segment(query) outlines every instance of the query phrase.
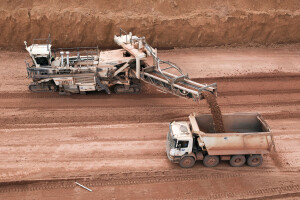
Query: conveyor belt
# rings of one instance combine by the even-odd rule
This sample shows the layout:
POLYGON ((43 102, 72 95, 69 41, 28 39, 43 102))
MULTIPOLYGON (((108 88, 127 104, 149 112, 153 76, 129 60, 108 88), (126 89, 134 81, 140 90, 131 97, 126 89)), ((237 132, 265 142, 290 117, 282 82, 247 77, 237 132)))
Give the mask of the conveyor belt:
POLYGON ((154 52, 152 47, 145 42, 144 45, 146 49, 151 55, 155 60, 155 66, 149 68, 153 70, 147 70, 141 73, 141 79, 146 82, 151 84, 159 88, 164 91, 168 92, 181 97, 192 99, 196 101, 203 99, 203 96, 200 94, 204 91, 208 91, 216 95, 216 83, 210 85, 202 84, 190 80, 188 76, 184 74, 180 67, 173 63, 168 61, 164 61, 159 58, 154 52), (166 71, 171 69, 175 70, 179 75, 175 75, 166 71), (166 68, 160 68, 165 64, 166 68))
POLYGON ((136 67, 135 71, 136 75, 136 78, 140 79, 162 90, 180 97, 182 97, 195 100, 196 101, 203 99, 202 92, 207 91, 216 94, 216 83, 210 85, 202 84, 190 80, 188 76, 184 74, 180 67, 173 63, 168 61, 164 61, 160 59, 157 55, 156 51, 150 45, 146 43, 145 38, 141 38, 134 36, 130 33, 128 34, 121 29, 120 32, 120 36, 115 36, 115 42, 119 45, 129 53, 136 58, 136 67), (141 67, 140 64, 140 59, 147 57, 146 56, 153 56, 153 66, 148 64, 145 59, 144 60, 144 64, 147 66, 141 67), (126 35, 122 35, 122 32, 126 33, 126 35))
POLYGON ((177 77, 173 75, 168 73, 168 74, 164 73, 163 77, 160 72, 155 70, 151 71, 153 72, 141 72, 141 80, 154 86, 164 91, 180 97, 191 99, 195 101, 201 100, 204 98, 201 94, 202 92, 207 91, 211 92, 215 94, 216 94, 216 83, 209 85, 205 85, 197 83, 186 78, 180 80, 174 83, 170 82, 169 80, 173 80, 177 77), (164 76, 165 76, 169 79, 164 79, 166 78, 164 76))

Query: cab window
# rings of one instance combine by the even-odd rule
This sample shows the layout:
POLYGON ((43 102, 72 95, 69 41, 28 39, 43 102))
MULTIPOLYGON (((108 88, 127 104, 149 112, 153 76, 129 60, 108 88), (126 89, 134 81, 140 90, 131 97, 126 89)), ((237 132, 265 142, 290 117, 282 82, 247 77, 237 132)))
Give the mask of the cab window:
POLYGON ((45 66, 49 65, 48 60, 46 57, 36 57, 35 59, 37 64, 42 65, 40 66, 45 66))
POLYGON ((189 143, 189 141, 178 141, 178 146, 176 147, 183 148, 187 148, 189 143))

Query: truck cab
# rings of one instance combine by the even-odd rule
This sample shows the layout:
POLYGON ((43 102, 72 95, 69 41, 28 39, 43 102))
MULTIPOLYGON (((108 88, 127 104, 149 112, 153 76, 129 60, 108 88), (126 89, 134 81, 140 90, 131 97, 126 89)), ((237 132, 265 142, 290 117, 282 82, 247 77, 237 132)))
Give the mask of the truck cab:
POLYGON ((175 122, 170 123, 169 130, 167 137, 167 148, 166 146, 167 151, 167 155, 170 160, 175 163, 180 162, 181 158, 185 156, 194 156, 192 151, 193 149, 193 136, 188 122, 183 121, 179 122, 175 122))

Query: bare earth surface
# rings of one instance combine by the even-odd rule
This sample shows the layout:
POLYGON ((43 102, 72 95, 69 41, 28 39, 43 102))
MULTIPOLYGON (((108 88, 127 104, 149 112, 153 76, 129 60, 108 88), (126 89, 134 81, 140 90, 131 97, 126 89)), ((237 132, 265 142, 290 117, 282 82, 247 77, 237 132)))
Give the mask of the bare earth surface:
POLYGON ((262 1, 246 0, 217 0, 213 1, 209 0, 165 0, 122 0, 122 4, 119 0, 63 0, 34 0, 20 1, 1 0, 0 5, 0 27, 1 33, 0 48, 24 49, 24 41, 31 43, 33 38, 46 38, 50 32, 53 43, 56 47, 95 46, 102 48, 111 48, 117 46, 112 39, 115 34, 119 34, 119 28, 147 38, 148 43, 159 48, 221 46, 225 45, 238 46, 249 46, 277 44, 288 44, 300 42, 300 0, 266 0, 262 1))
POLYGON ((193 169, 183 169, 169 162, 165 153, 165 141, 169 122, 173 120, 187 120, 188 115, 193 112, 209 113, 205 100, 198 103, 161 93, 146 86, 146 92, 138 95, 113 95, 97 94, 61 96, 55 93, 30 93, 27 89, 27 85, 30 81, 26 77, 24 60, 28 59, 27 53, 0 51, 0 58, 0 142, 0 199, 165 199, 300 199, 300 46, 295 45, 272 48, 230 48, 181 49, 159 52, 162 58, 177 63, 193 78, 202 83, 218 83, 218 101, 223 113, 234 112, 259 112, 268 122, 274 134, 277 152, 264 157, 264 163, 261 167, 253 168, 246 166, 239 168, 230 167, 227 161, 214 168, 205 168, 199 160, 193 169), (76 181, 94 190, 89 192, 75 185, 76 181))

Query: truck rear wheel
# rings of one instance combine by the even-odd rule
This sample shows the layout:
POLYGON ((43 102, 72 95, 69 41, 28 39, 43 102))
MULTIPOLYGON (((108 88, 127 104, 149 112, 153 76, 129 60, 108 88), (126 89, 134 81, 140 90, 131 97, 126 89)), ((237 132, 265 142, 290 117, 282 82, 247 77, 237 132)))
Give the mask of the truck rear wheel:
POLYGON ((246 160, 245 156, 241 155, 235 155, 231 157, 230 161, 230 165, 233 167, 240 167, 245 164, 246 160))
POLYGON ((193 157, 187 156, 185 157, 184 157, 180 160, 179 165, 183 168, 189 168, 193 167, 195 163, 195 159, 193 157))
POLYGON ((263 159, 261 155, 251 155, 253 156, 249 156, 247 159, 247 164, 252 167, 257 167, 261 165, 263 161, 263 159))
POLYGON ((204 166, 209 167, 214 167, 218 165, 219 163, 219 156, 206 155, 203 161, 204 166))

